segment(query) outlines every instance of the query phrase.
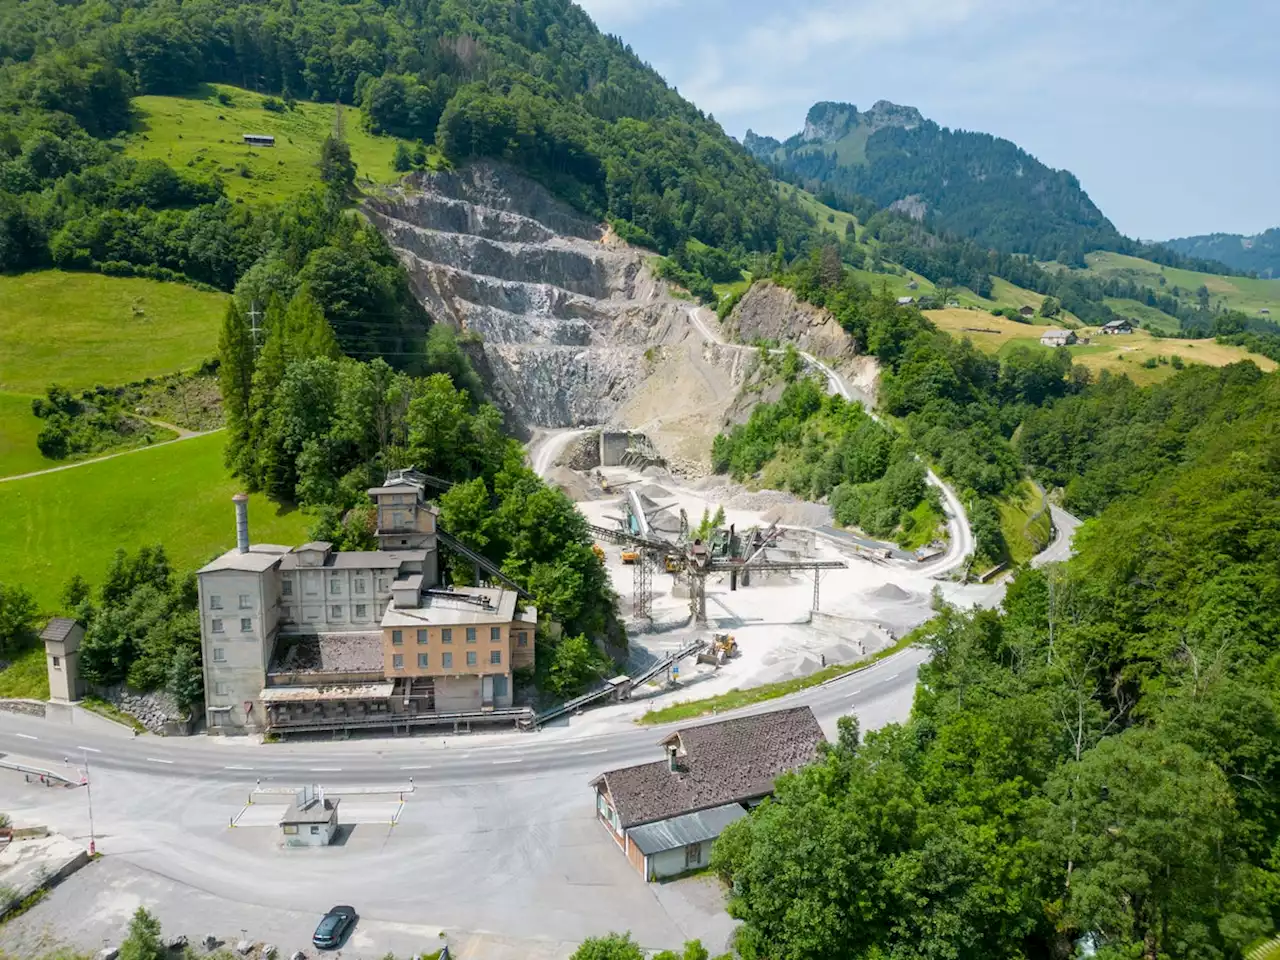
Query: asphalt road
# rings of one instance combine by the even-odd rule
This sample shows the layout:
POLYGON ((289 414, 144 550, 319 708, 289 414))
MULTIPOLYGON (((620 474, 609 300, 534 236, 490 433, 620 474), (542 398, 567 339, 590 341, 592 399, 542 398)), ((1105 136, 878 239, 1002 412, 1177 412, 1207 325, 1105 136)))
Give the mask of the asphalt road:
POLYGON ((1070 557, 1075 533, 1082 521, 1056 505, 1051 504, 1050 508, 1055 534, 1053 540, 1047 548, 1031 560, 1032 565, 1038 567, 1048 563, 1064 561, 1070 557))

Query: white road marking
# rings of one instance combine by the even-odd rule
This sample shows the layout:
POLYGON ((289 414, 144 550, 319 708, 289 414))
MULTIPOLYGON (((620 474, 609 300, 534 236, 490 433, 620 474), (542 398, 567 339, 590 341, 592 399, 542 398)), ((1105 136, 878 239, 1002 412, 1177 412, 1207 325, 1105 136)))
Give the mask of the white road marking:
POLYGON ((19 738, 31 740, 38 740, 38 737, 31 735, 19 733, 18 734, 14 734, 14 736, 19 738))
POLYGON ((230 765, 223 768, 226 770, 247 771, 251 771, 254 769, 251 767, 239 765, 230 765))
POLYGON ((163 759, 147 757, 145 758, 148 762, 152 762, 170 765, 175 762, 171 760, 163 759))
POLYGON ((861 688, 856 690, 852 691, 850 695, 850 699, 856 697, 862 693, 861 688))
POLYGON ((341 768, 309 768, 309 772, 341 772, 341 768))
POLYGON ((402 766, 398 769, 405 771, 424 770, 432 769, 430 765, 418 765, 416 766, 402 766))
POLYGON ((576 755, 582 756, 593 755, 608 752, 608 748, 600 748, 585 751, 581 751, 576 755))
POLYGON ((896 678, 900 676, 900 672, 891 675, 885 680, 891 680, 896 678))
POLYGON ((518 758, 514 759, 496 760, 491 762, 496 765, 501 764, 517 764, 522 762, 522 758, 518 758))
POLYGON ((78 746, 75 748, 84 751, 96 753, 102 752, 97 748, 90 747, 86 746, 78 746))

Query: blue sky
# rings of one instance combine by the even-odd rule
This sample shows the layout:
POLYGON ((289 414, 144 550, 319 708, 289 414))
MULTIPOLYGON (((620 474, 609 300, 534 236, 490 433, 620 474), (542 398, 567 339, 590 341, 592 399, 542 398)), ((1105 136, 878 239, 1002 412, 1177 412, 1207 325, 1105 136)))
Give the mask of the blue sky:
POLYGON ((577 0, 606 32, 619 35, 673 84, 739 139, 748 128, 782 138, 800 130, 807 107, 817 100, 848 101, 864 109, 880 98, 914 106, 943 126, 983 131, 1011 139, 1050 166, 1069 169, 1122 232, 1149 240, 1217 231, 1252 233, 1280 224, 1280 0, 740 0, 577 0))

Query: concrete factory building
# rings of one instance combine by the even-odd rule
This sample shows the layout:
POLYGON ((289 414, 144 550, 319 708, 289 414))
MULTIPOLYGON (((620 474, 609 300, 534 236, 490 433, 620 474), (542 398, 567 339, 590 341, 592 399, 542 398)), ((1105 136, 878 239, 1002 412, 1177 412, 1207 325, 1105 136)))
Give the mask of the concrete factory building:
POLYGON ((513 670, 533 667, 537 612, 512 589, 501 587, 444 588, 440 585, 436 509, 425 501, 423 482, 411 471, 400 471, 369 492, 377 506, 378 551, 335 551, 328 542, 313 542, 294 548, 249 542, 246 496, 236 496, 237 546, 198 571, 207 724, 210 732, 311 731, 426 724, 457 716, 485 719, 511 710, 513 670))
POLYGON ((593 780, 598 818, 645 880, 659 880, 705 866, 709 861, 711 844, 729 824, 745 816, 749 809, 771 794, 777 776, 814 760, 825 737, 811 709, 806 706, 680 729, 660 742, 667 754, 665 760, 606 772, 593 780))

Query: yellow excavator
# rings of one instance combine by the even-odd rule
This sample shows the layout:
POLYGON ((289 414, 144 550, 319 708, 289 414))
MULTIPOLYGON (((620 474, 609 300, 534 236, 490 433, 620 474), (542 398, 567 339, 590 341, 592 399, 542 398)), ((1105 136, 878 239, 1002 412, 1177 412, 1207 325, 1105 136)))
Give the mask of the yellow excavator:
POLYGON ((738 648, 735 636, 725 633, 718 633, 713 635, 712 648, 715 653, 719 656, 722 662, 738 655, 738 648))
POLYGON ((685 568, 684 558, 674 555, 667 555, 664 559, 664 566, 667 573, 676 574, 683 572, 685 568))
POLYGON ((623 549, 621 552, 621 560, 623 564, 635 564, 640 558, 640 552, 634 549, 623 549))

